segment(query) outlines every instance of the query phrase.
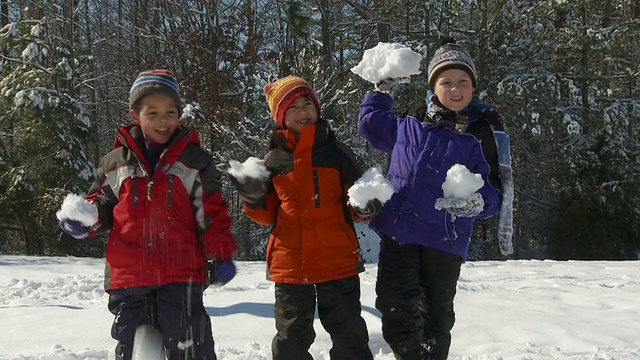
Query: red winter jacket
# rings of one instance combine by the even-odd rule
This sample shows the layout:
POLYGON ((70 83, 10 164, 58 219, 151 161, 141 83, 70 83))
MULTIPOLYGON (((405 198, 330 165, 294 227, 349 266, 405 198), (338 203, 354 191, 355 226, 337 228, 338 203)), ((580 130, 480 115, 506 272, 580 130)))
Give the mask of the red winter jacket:
POLYGON ((219 175, 209 154, 201 148, 199 139, 194 131, 183 127, 178 129, 160 157, 152 176, 142 152, 143 140, 139 125, 121 127, 113 150, 101 159, 97 178, 91 187, 87 198, 98 206, 100 217, 98 232, 110 230, 106 248, 105 290, 165 284, 175 282, 189 282, 206 283, 205 268, 207 259, 230 259, 237 246, 231 231, 231 221, 228 215, 228 205, 220 195, 219 175))

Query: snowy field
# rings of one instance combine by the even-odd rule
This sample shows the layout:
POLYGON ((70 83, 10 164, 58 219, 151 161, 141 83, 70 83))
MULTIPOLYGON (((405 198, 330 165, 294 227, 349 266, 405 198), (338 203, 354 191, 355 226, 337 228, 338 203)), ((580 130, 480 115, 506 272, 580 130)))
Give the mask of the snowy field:
MULTIPOLYGON (((467 263, 463 266, 456 303, 457 323, 453 331, 453 342, 450 358, 462 360, 533 360, 541 359, 598 360, 640 359, 640 262, 618 262, 491 261, 467 263)), ((111 314, 106 309, 107 297, 102 288, 103 259, 0 256, 0 359, 40 360, 113 359, 114 342, 110 337, 111 314)), ((265 264, 261 262, 238 262, 238 275, 232 282, 221 288, 207 290, 205 299, 208 312, 211 316, 218 357, 222 360, 253 360, 270 359, 270 343, 275 330, 272 317, 273 285, 265 279, 265 264)), ((390 360, 394 358, 381 336, 379 313, 374 307, 375 295, 376 264, 367 264, 366 272, 362 274, 363 314, 370 330, 370 345, 377 360, 390 360)), ((311 350, 315 359, 329 359, 330 339, 316 320, 317 339, 311 350)))

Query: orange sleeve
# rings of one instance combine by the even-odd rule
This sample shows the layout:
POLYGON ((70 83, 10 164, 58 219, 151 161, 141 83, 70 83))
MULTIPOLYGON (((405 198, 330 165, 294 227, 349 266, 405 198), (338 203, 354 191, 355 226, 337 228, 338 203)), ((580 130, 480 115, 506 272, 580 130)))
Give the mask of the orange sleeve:
POLYGON ((248 206, 243 201, 243 209, 246 216, 256 223, 260 225, 273 225, 275 222, 277 211, 280 205, 280 200, 275 193, 265 194, 264 200, 265 200, 261 207, 252 208, 248 206))

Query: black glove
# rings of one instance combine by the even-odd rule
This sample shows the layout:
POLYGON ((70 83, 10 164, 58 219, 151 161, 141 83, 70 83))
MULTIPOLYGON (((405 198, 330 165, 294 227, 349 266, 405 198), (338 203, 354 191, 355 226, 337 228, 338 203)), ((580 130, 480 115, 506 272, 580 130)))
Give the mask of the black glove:
POLYGON ((262 206, 264 203, 264 195, 266 194, 267 186, 265 179, 260 179, 252 177, 246 176, 240 181, 233 175, 229 174, 230 181, 238 191, 241 200, 247 204, 251 208, 256 208, 262 206))
POLYGON ((383 204, 376 198, 375 198, 368 201, 364 208, 354 207, 355 214, 359 217, 363 219, 369 219, 374 217, 381 211, 383 204))

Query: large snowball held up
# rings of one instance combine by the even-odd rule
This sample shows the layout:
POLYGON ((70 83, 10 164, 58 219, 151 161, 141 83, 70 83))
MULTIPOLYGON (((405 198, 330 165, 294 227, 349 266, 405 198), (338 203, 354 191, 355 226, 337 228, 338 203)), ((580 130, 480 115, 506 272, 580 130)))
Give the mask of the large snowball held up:
POLYGON ((365 50, 363 57, 359 64, 351 69, 353 73, 370 82, 376 84, 388 78, 396 79, 400 79, 399 82, 409 82, 410 75, 420 74, 420 63, 423 56, 408 47, 397 43, 386 43, 380 42, 373 48, 365 50))
POLYGON ((265 179, 269 177, 270 173, 264 164, 264 161, 255 157, 249 157, 242 163, 236 160, 229 160, 230 167, 227 171, 231 176, 235 177, 238 181, 242 182, 247 177, 258 179, 265 179))
POLYGON ((59 211, 56 212, 56 216, 58 220, 69 219, 73 219, 79 221, 85 226, 90 227, 96 224, 99 219, 97 208, 83 197, 75 194, 68 194, 64 200, 59 211))
POLYGON ((365 172, 348 190, 349 202, 351 206, 361 208, 365 207, 369 200, 376 198, 383 204, 391 197, 394 191, 391 183, 384 177, 379 169, 375 167, 372 167, 365 172))
POLYGON ((444 198, 466 199, 482 187, 484 183, 480 174, 474 174, 470 172, 466 166, 459 164, 455 164, 447 171, 447 175, 445 181, 442 185, 442 187, 444 194, 444 198))

